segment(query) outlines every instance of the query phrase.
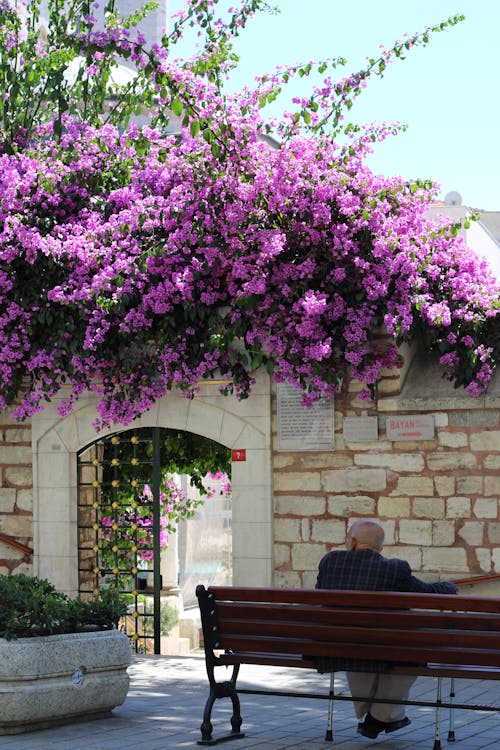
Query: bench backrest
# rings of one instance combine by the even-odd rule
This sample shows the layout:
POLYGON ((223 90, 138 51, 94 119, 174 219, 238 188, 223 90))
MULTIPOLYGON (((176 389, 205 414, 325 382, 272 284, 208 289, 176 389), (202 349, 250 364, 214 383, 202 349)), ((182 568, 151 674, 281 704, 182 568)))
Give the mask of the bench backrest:
POLYGON ((500 668, 500 599, 447 595, 335 590, 214 587, 198 586, 196 591, 199 601, 206 649, 360 659, 379 659, 389 662, 412 664, 435 662, 500 668))

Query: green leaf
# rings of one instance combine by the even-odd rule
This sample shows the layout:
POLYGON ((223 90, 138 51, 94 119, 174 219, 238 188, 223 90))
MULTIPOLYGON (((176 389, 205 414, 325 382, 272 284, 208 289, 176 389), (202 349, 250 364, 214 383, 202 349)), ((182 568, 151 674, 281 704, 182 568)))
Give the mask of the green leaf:
POLYGON ((178 99, 174 98, 170 104, 170 108, 174 115, 179 116, 182 114, 183 108, 182 102, 178 99))
POLYGON ((190 123, 190 133, 192 137, 196 137, 200 131, 200 124, 198 120, 192 120, 190 123))
POLYGON ((255 353, 252 358, 251 361, 251 367, 252 371, 256 370, 261 366, 262 362, 262 354, 260 353, 255 353))

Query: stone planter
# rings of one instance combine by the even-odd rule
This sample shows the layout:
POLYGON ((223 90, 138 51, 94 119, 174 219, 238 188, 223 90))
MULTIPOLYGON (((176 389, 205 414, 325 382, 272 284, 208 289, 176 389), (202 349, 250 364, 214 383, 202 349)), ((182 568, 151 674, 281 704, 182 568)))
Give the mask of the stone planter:
POLYGON ((130 647, 126 635, 115 630, 16 639, 9 641, 0 638, 0 734, 12 734, 44 728, 54 725, 101 717, 110 713, 113 708, 123 703, 127 694, 129 680, 127 669, 131 659, 130 647))

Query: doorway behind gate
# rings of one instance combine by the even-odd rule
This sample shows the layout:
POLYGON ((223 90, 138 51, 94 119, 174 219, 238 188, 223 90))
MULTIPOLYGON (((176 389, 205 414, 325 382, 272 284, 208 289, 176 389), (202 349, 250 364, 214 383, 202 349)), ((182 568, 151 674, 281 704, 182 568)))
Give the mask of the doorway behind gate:
POLYGON ((189 433, 153 427, 128 430, 96 440, 78 453, 78 522, 79 594, 86 599, 103 587, 116 586, 127 600, 127 614, 119 624, 129 637, 132 650, 139 653, 160 652, 165 627, 174 625, 178 612, 195 605, 195 588, 198 583, 230 584, 232 577, 231 552, 231 522, 230 451, 206 438, 189 433), (212 466, 201 481, 200 470, 212 466), (188 470, 190 460, 195 463, 191 475, 188 470))

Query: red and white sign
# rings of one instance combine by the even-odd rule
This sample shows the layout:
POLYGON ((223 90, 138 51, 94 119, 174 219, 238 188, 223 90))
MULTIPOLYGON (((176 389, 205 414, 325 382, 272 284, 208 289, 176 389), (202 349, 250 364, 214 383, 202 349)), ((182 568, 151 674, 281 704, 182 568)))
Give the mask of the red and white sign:
POLYGON ((396 415, 387 418, 386 425, 387 438, 392 441, 399 441, 426 440, 433 439, 435 432, 433 415, 396 415))
POLYGON ((231 452, 231 458, 232 462, 235 462, 246 461, 246 449, 233 449, 231 452))

